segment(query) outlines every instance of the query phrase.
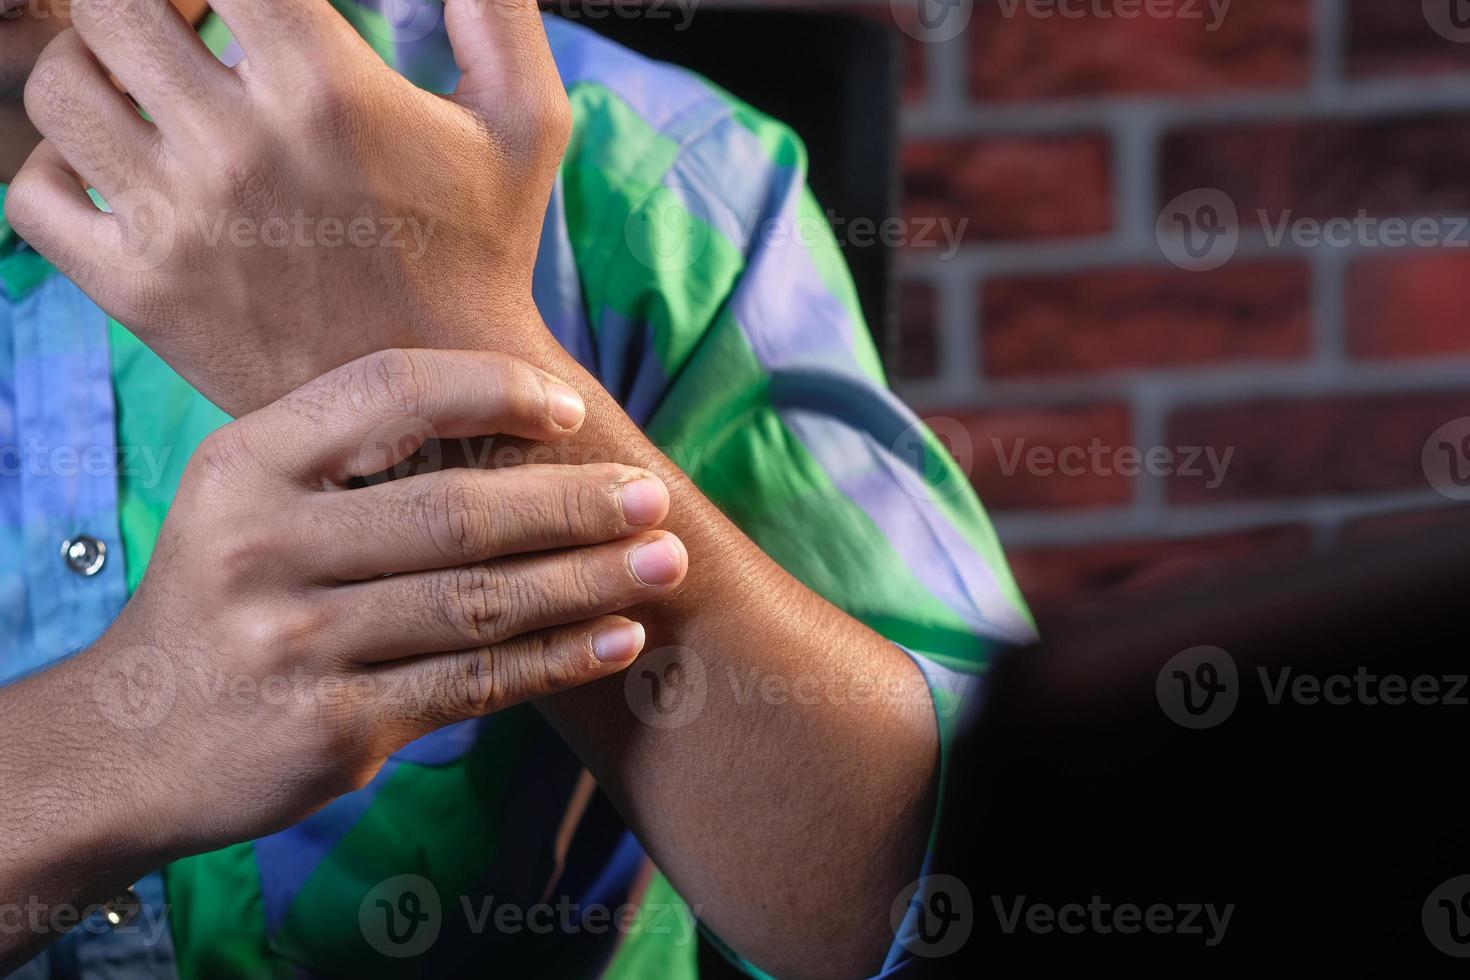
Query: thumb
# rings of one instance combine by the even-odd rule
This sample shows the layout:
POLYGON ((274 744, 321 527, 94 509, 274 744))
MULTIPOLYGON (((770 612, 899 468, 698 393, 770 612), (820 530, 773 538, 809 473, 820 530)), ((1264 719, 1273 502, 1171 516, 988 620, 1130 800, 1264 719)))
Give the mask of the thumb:
POLYGON ((456 61, 463 74, 455 91, 456 101, 479 106, 518 85, 544 78, 547 72, 556 73, 541 15, 536 0, 445 0, 447 30, 456 61))

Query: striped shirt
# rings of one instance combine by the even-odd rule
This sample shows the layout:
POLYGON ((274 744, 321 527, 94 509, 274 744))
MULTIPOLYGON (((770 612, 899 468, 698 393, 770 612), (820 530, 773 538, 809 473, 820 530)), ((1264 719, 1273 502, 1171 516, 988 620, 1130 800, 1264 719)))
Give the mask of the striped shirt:
MULTIPOLYGON (((574 133, 545 223, 534 283, 536 303, 552 332, 711 499, 780 564, 818 593, 908 651, 930 680, 943 741, 996 651, 1030 640, 1034 629, 980 505, 943 445, 888 390, 838 246, 807 186, 805 150, 793 133, 689 72, 646 60, 555 17, 547 30, 574 111, 574 133)), ((139 884, 145 910, 127 929, 82 928, 27 967, 20 976, 274 977, 440 975, 460 968, 574 977, 697 976, 696 917, 659 873, 573 755, 531 708, 452 727, 405 748, 371 783, 281 834, 177 862, 139 884)), ((107 627, 142 576, 184 466, 201 439, 228 419, 0 224, 0 682, 16 679, 83 648, 107 627), (82 534, 108 545, 108 560, 94 577, 75 574, 59 549, 82 534)), ((458 74, 433 0, 395 0, 394 20, 352 0, 335 2, 388 62, 425 89, 450 91, 458 74)), ((210 19, 200 33, 226 62, 239 56, 223 24, 210 19)), ((907 953, 897 941, 883 975, 904 969, 907 953)))

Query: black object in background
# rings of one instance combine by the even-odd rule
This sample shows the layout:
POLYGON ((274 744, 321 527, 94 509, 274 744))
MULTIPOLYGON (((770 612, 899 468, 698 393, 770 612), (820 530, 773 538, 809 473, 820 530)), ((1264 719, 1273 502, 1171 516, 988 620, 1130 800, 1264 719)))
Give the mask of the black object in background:
POLYGON ((991 676, 988 705, 953 757, 953 786, 936 870, 964 882, 973 930, 958 954, 924 961, 929 974, 946 977, 975 967, 991 978, 1096 976, 1243 977, 1262 971, 1271 976, 1410 977, 1466 976, 1470 958, 1470 879, 1437 890, 1470 870, 1466 766, 1470 734, 1467 592, 1470 588, 1470 526, 1208 587, 1151 596, 1099 616, 1053 626, 1043 646, 1004 659, 991 676), (1041 932, 1005 924, 1020 898, 1052 908, 1068 903, 1235 905, 1218 945, 1206 947, 1204 935, 1041 932), (1346 705, 1310 704, 1279 687, 1286 669, 1290 678, 1371 677, 1435 678, 1439 704, 1369 704, 1354 692, 1346 705), (1197 715, 1179 715, 1186 693, 1197 715), (1200 727, 1190 729, 1172 720, 1166 710, 1200 727))
MULTIPOLYGON (((810 183, 821 207, 835 215, 843 225, 860 220, 876 227, 898 213, 898 160, 902 49, 892 29, 872 19, 833 11, 722 10, 697 9, 686 24, 671 4, 663 17, 590 16, 572 11, 566 16, 644 55, 694 70, 759 110, 790 125, 806 143, 811 163, 810 183)), ((838 237, 854 278, 862 308, 885 360, 894 336, 893 250, 879 242, 856 244, 840 227, 838 237)))

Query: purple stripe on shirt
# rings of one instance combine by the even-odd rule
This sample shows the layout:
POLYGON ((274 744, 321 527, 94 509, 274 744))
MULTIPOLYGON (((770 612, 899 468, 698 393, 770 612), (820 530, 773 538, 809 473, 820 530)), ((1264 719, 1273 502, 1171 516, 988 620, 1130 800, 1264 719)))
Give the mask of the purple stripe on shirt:
MULTIPOLYGON (((919 471, 898 455, 896 448, 917 420, 895 399, 886 403, 870 396, 860 402, 868 407, 866 419, 848 419, 815 406, 783 407, 782 390, 790 391, 793 379, 774 379, 773 399, 784 422, 823 468, 837 487, 872 519, 911 572, 933 594, 978 631, 995 638, 1023 644, 1035 638, 1032 625, 1008 597, 992 570, 932 500, 933 489, 919 471), (881 415, 873 410, 882 406, 890 410, 881 415)), ((826 383, 839 389, 849 383, 834 375, 826 383)))

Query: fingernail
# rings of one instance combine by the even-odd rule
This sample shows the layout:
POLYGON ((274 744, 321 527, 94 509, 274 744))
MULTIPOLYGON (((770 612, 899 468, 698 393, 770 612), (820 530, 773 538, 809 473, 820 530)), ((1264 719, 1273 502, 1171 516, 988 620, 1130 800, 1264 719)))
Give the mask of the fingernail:
POLYGON ((631 569, 640 582, 647 586, 663 586, 672 584, 679 579, 682 570, 684 551, 682 544, 676 538, 664 537, 653 542, 640 546, 631 553, 629 560, 631 569))
POLYGON ((640 623, 631 622, 612 627, 600 633, 594 638, 593 645, 595 655, 601 663, 619 663, 634 659, 642 650, 646 641, 646 631, 640 623))
POLYGON ((548 390, 553 418, 560 427, 569 430, 576 429, 582 422, 585 417, 585 403, 575 391, 562 385, 550 385, 548 390))
POLYGON ((663 485, 660 481, 649 478, 642 478, 624 485, 619 490, 619 498, 625 521, 632 526, 648 526, 657 522, 664 513, 666 497, 663 485))

